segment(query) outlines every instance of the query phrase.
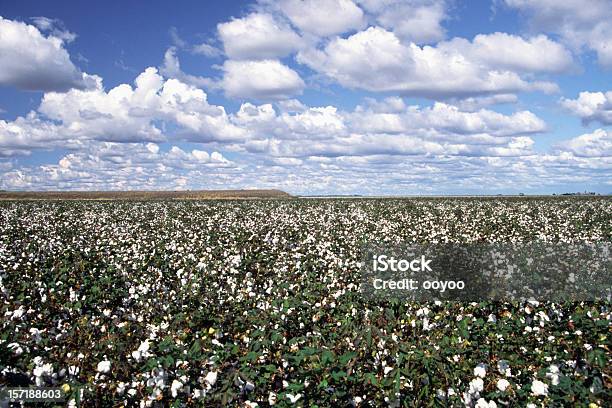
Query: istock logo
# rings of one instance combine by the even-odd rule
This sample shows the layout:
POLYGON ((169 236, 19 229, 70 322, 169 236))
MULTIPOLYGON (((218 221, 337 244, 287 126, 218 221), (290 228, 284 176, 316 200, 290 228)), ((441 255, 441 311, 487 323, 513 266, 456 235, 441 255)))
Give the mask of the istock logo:
POLYGON ((523 301, 531 299, 541 301, 610 301, 612 297, 612 275, 610 243, 553 243, 541 241, 517 243, 481 243, 459 244, 450 243, 432 244, 397 243, 391 244, 364 242, 360 258, 361 278, 360 291, 369 298, 377 301, 383 299, 407 299, 417 301, 448 300, 467 301, 523 301))
POLYGON ((420 258, 410 260, 402 259, 397 260, 392 256, 390 257, 386 255, 373 255, 373 270, 377 272, 387 272, 385 271, 402 272, 410 271, 417 272, 423 272, 427 271, 432 272, 432 268, 428 265, 433 261, 431 259, 427 259, 423 254, 420 258))

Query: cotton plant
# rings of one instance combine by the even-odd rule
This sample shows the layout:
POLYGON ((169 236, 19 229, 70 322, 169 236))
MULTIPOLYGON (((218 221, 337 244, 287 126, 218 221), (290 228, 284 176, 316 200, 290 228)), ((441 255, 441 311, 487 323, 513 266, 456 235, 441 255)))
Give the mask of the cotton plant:
POLYGON ((40 386, 82 385, 82 398, 92 405, 154 406, 156 402, 210 406, 302 406, 314 400, 325 406, 425 405, 433 402, 474 407, 581 404, 604 406, 611 393, 604 383, 609 376, 609 302, 461 302, 367 301, 360 292, 361 246, 364 239, 390 245, 400 243, 488 243, 529 242, 536 239, 552 242, 610 242, 612 203, 607 199, 522 199, 311 200, 176 202, 0 202, 0 297, 1 354, 7 357, 0 367, 0 376, 22 376, 40 386))

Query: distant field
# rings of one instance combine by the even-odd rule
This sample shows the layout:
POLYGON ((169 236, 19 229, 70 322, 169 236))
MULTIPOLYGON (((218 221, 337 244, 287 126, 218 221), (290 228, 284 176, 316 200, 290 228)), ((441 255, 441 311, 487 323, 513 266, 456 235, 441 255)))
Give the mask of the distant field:
POLYGON ((0 200, 115 200, 146 200, 193 199, 197 200, 206 199, 251 199, 292 198, 289 194, 279 190, 201 190, 199 191, 60 191, 38 192, 12 192, 0 191, 0 200))

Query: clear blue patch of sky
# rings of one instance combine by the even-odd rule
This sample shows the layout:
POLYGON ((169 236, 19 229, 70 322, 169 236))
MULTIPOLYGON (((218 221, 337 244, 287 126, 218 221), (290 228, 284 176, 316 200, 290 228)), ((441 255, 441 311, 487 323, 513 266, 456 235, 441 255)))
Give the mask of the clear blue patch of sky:
POLYGON ((52 150, 34 150, 28 155, 18 155, 13 157, 12 159, 18 166, 33 167, 40 165, 42 163, 46 164, 57 165, 61 159, 65 156, 71 152, 66 149, 54 149, 52 150))

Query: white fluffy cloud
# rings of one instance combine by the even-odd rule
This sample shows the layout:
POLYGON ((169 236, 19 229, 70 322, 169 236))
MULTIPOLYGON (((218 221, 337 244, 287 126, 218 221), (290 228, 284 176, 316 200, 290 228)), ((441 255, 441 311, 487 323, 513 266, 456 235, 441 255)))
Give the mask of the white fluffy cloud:
POLYGON ((37 27, 22 22, 14 21, 0 17, 0 85, 13 86, 24 90, 63 91, 73 88, 84 89, 92 84, 91 79, 83 73, 71 62, 70 57, 63 45, 67 37, 44 36, 37 27))
POLYGON ((528 136, 546 131, 546 124, 531 112, 523 111, 507 115, 484 109, 473 112, 465 112, 452 105, 437 103, 430 107, 406 106, 402 100, 394 97, 381 101, 367 100, 366 106, 359 106, 352 112, 343 112, 331 106, 304 108, 293 112, 283 111, 277 113, 271 104, 256 106, 249 103, 243 104, 233 119, 235 124, 251 129, 251 136, 247 142, 239 146, 233 146, 238 150, 286 158, 361 156, 377 154, 396 155, 413 155, 417 154, 463 156, 479 155, 502 156, 518 156, 532 153, 533 140, 528 136))
POLYGON ((100 78, 96 78, 96 88, 86 90, 73 89, 64 93, 49 92, 44 94, 38 111, 12 121, 0 121, 0 154, 5 155, 25 153, 32 149, 62 147, 73 148, 92 140, 123 143, 149 141, 158 142, 168 140, 169 137, 200 142, 233 142, 244 140, 248 132, 232 123, 223 106, 210 105, 204 91, 175 79, 164 79, 155 68, 148 68, 136 78, 134 86, 122 84, 105 92, 100 78), (175 130, 167 131, 168 126, 175 130))
POLYGON ((290 27, 279 22, 270 14, 260 13, 253 13, 243 18, 235 19, 218 25, 219 36, 223 44, 226 55, 232 59, 266 59, 283 57, 298 49, 302 46, 302 40, 290 27))
POLYGON ((160 73, 166 77, 175 78, 187 84, 203 88, 214 88, 216 85, 214 81, 208 78, 187 74, 182 71, 178 57, 176 55, 176 47, 171 47, 165 52, 163 64, 160 68, 160 73))
POLYGON ((565 42, 578 49, 585 47, 597 53, 598 59, 603 66, 612 67, 612 6, 609 0, 504 0, 508 6, 521 10, 531 18, 531 24, 535 30, 555 33, 561 36, 565 42))
POLYGON ((262 100, 266 100, 287 99, 293 96, 301 94, 305 84, 298 74, 298 73, 277 60, 236 61, 232 60, 227 60, 223 65, 223 78, 220 84, 228 97, 235 98, 242 98, 262 100))
MULTIPOLYGON (((484 109, 468 112, 451 105, 438 103, 430 107, 408 106, 396 96, 380 101, 370 100, 350 113, 331 106, 308 107, 290 100, 277 110, 271 104, 255 105, 246 102, 235 114, 226 115, 225 120, 248 133, 247 138, 222 146, 236 153, 233 163, 218 152, 200 148, 187 150, 176 145, 167 150, 155 143, 139 142, 120 143, 77 138, 67 145, 60 137, 70 124, 80 123, 80 115, 73 106, 93 107, 101 114, 114 112, 116 101, 138 108, 132 112, 135 116, 155 113, 155 118, 172 117, 179 112, 187 114, 190 109, 172 105, 179 103, 200 105, 204 102, 196 96, 203 92, 174 80, 160 80, 153 68, 138 76, 134 89, 127 84, 103 94, 89 95, 90 99, 73 95, 67 99, 47 99, 44 111, 56 119, 47 122, 37 115, 12 122, 0 122, 0 136, 7 127, 27 127, 21 135, 21 148, 28 149, 34 141, 40 146, 50 146, 60 138, 61 146, 72 151, 55 163, 31 167, 12 165, 10 161, 1 162, 0 189, 173 189, 273 187, 299 193, 334 192, 407 193, 409 188, 419 189, 415 193, 461 191, 513 191, 513 183, 520 183, 522 192, 572 183, 609 183, 605 176, 612 168, 611 133, 601 130, 560 143, 554 155, 534 152, 532 135, 545 131, 545 123, 528 111, 506 115, 484 109)), ((5 142, 12 137, 0 138, 0 147, 5 142)))
POLYGON ((461 110, 455 106, 443 103, 435 103, 432 107, 406 106, 401 99, 392 97, 381 101, 367 100, 367 106, 359 106, 352 112, 339 111, 335 106, 317 107, 305 107, 301 110, 293 112, 282 111, 278 114, 270 104, 256 106, 250 103, 244 103, 232 118, 234 124, 251 129, 251 139, 260 139, 271 138, 286 140, 330 140, 336 138, 345 138, 353 135, 376 134, 391 134, 406 135, 433 140, 444 140, 471 144, 504 143, 505 138, 537 134, 546 131, 546 124, 530 111, 522 111, 507 115, 486 109, 470 112, 461 110))
POLYGON ((50 35, 57 38, 69 43, 75 40, 77 36, 76 34, 71 32, 66 29, 63 22, 58 19, 54 19, 42 16, 38 16, 31 19, 34 25, 42 32, 46 32, 50 35))
POLYGON ((498 34, 479 36, 475 42, 456 40, 440 43, 435 47, 428 46, 420 47, 414 44, 404 45, 395 34, 380 27, 371 27, 345 39, 337 38, 328 43, 324 49, 311 49, 298 53, 298 61, 334 79, 344 86, 372 91, 396 91, 404 94, 438 98, 463 97, 493 94, 507 94, 521 91, 538 90, 552 92, 557 90, 556 85, 548 82, 530 82, 520 77, 518 73, 508 68, 539 67, 545 71, 546 57, 534 61, 532 56, 536 50, 547 56, 551 53, 552 60, 565 65, 564 54, 556 47, 550 52, 548 48, 550 41, 544 37, 529 41, 498 34), (502 48, 495 48, 494 44, 500 40, 505 44, 512 43, 511 56, 502 48))
POLYGON ((63 138, 59 128, 56 124, 43 120, 34 111, 23 117, 19 117, 12 121, 0 120, 0 156, 10 157, 22 154, 28 154, 30 150, 51 147, 62 140, 63 138))
MULTIPOLYGON (((207 165, 189 163, 181 167, 163 151, 152 155, 147 146, 123 144, 96 148, 91 156, 65 156, 60 163, 29 167, 3 167, 0 189, 89 189, 94 190, 125 189, 178 189, 279 188, 298 194, 360 193, 367 194, 410 194, 544 192, 582 190, 587 186, 612 186, 609 176, 612 160, 605 157, 592 158, 575 156, 570 152, 555 154, 533 154, 526 156, 457 156, 418 154, 414 155, 376 154, 372 155, 327 157, 317 156, 306 158, 248 156, 245 164, 207 165)), ((183 152, 193 157, 193 152, 183 152)))
POLYGON ((280 140, 311 140, 328 139, 346 134, 347 128, 344 116, 334 106, 318 107, 307 107, 293 112, 283 111, 278 115, 271 104, 267 104, 256 106, 250 103, 244 103, 233 118, 235 124, 251 130, 251 142, 256 141, 251 146, 257 147, 261 145, 261 140, 269 137, 280 140))
POLYGON ((417 106, 407 107, 404 112, 398 113, 375 112, 366 110, 359 110, 349 116, 354 130, 367 133, 399 133, 404 132, 430 134, 434 132, 441 134, 466 135, 514 136, 538 133, 546 131, 546 125, 540 118, 528 111, 522 111, 509 115, 504 115, 494 111, 483 109, 473 112, 461 111, 458 107, 442 103, 436 103, 431 107, 421 108, 417 106))
POLYGON ((281 0, 280 7, 282 11, 294 25, 304 32, 310 33, 321 37, 325 37, 353 30, 361 29, 365 24, 364 12, 354 3, 350 0, 281 0))
POLYGON ((156 144, 96 142, 91 142, 80 150, 66 155, 54 164, 47 164, 35 167, 24 167, 7 171, 0 182, 0 188, 33 188, 42 190, 49 189, 86 189, 91 190, 146 189, 162 188, 167 189, 185 189, 188 182, 194 179, 201 180, 218 178, 215 174, 231 173, 236 171, 236 166, 217 151, 210 153, 200 150, 186 151, 174 145, 167 151, 161 151, 156 144))
MULTIPOLYGON (((224 145, 226 149, 261 159, 273 166, 290 165, 316 157, 339 158, 356 158, 376 155, 399 156, 422 155, 426 156, 467 157, 477 156, 504 157, 533 155, 533 141, 530 136, 547 130, 544 122, 528 110, 508 115, 485 109, 466 111, 450 104, 436 103, 429 107, 407 106, 401 98, 393 97, 382 100, 369 100, 351 112, 342 111, 333 106, 309 107, 294 100, 283 101, 278 111, 270 104, 256 105, 245 102, 235 114, 228 114, 223 107, 209 104, 204 91, 175 79, 165 79, 153 68, 149 68, 136 78, 134 85, 122 84, 106 92, 99 78, 95 89, 45 94, 37 112, 11 122, 0 122, 0 150, 6 155, 25 152, 38 148, 64 147, 76 152, 59 165, 63 170, 70 168, 80 154, 92 155, 89 145, 103 150, 117 163, 121 163, 131 156, 113 157, 112 149, 119 150, 117 142, 130 146, 145 142, 157 142, 177 139, 224 145)), ((170 150, 163 164, 170 169, 173 163, 224 163, 214 155, 198 150, 186 153, 177 147, 170 150)), ((151 143, 145 147, 152 154, 157 154, 158 148, 151 143)))
POLYGON ((447 19, 446 6, 446 0, 359 0, 359 4, 368 12, 372 14, 376 23, 381 26, 392 31, 400 38, 418 43, 429 43, 441 40, 445 37, 445 31, 442 25, 442 21, 447 19))
POLYGON ((206 92, 175 79, 164 79, 155 68, 148 68, 135 79, 135 87, 125 84, 120 85, 105 93, 100 80, 96 89, 88 91, 72 90, 66 94, 50 93, 44 95, 39 111, 53 119, 61 121, 68 130, 73 131, 78 135, 100 140, 125 142, 148 140, 156 141, 163 137, 161 131, 154 122, 167 121, 177 126, 179 135, 200 141, 231 141, 240 140, 245 137, 245 131, 234 126, 230 123, 224 107, 208 104, 206 92))
POLYGON ((584 134, 559 144, 560 149, 572 152, 575 155, 581 157, 612 157, 612 133, 603 129, 598 129, 593 132, 588 134, 584 134))
POLYGON ((551 40, 544 35, 538 35, 527 39, 514 35, 497 32, 490 34, 482 34, 475 36, 471 42, 464 39, 456 38, 448 42, 442 43, 437 47, 451 54, 457 51, 471 61, 479 61, 492 68, 503 69, 513 71, 538 72, 564 72, 572 67, 572 55, 564 46, 551 40))
POLYGON ((597 121, 605 125, 612 125, 612 91, 606 92, 580 92, 578 99, 561 99, 561 105, 582 119, 586 123, 597 121))
POLYGON ((465 111, 472 111, 480 109, 486 107, 494 105, 503 104, 513 104, 518 102, 518 97, 514 94, 498 94, 494 95, 486 96, 481 96, 465 98, 461 98, 453 100, 450 100, 454 105, 465 111))

